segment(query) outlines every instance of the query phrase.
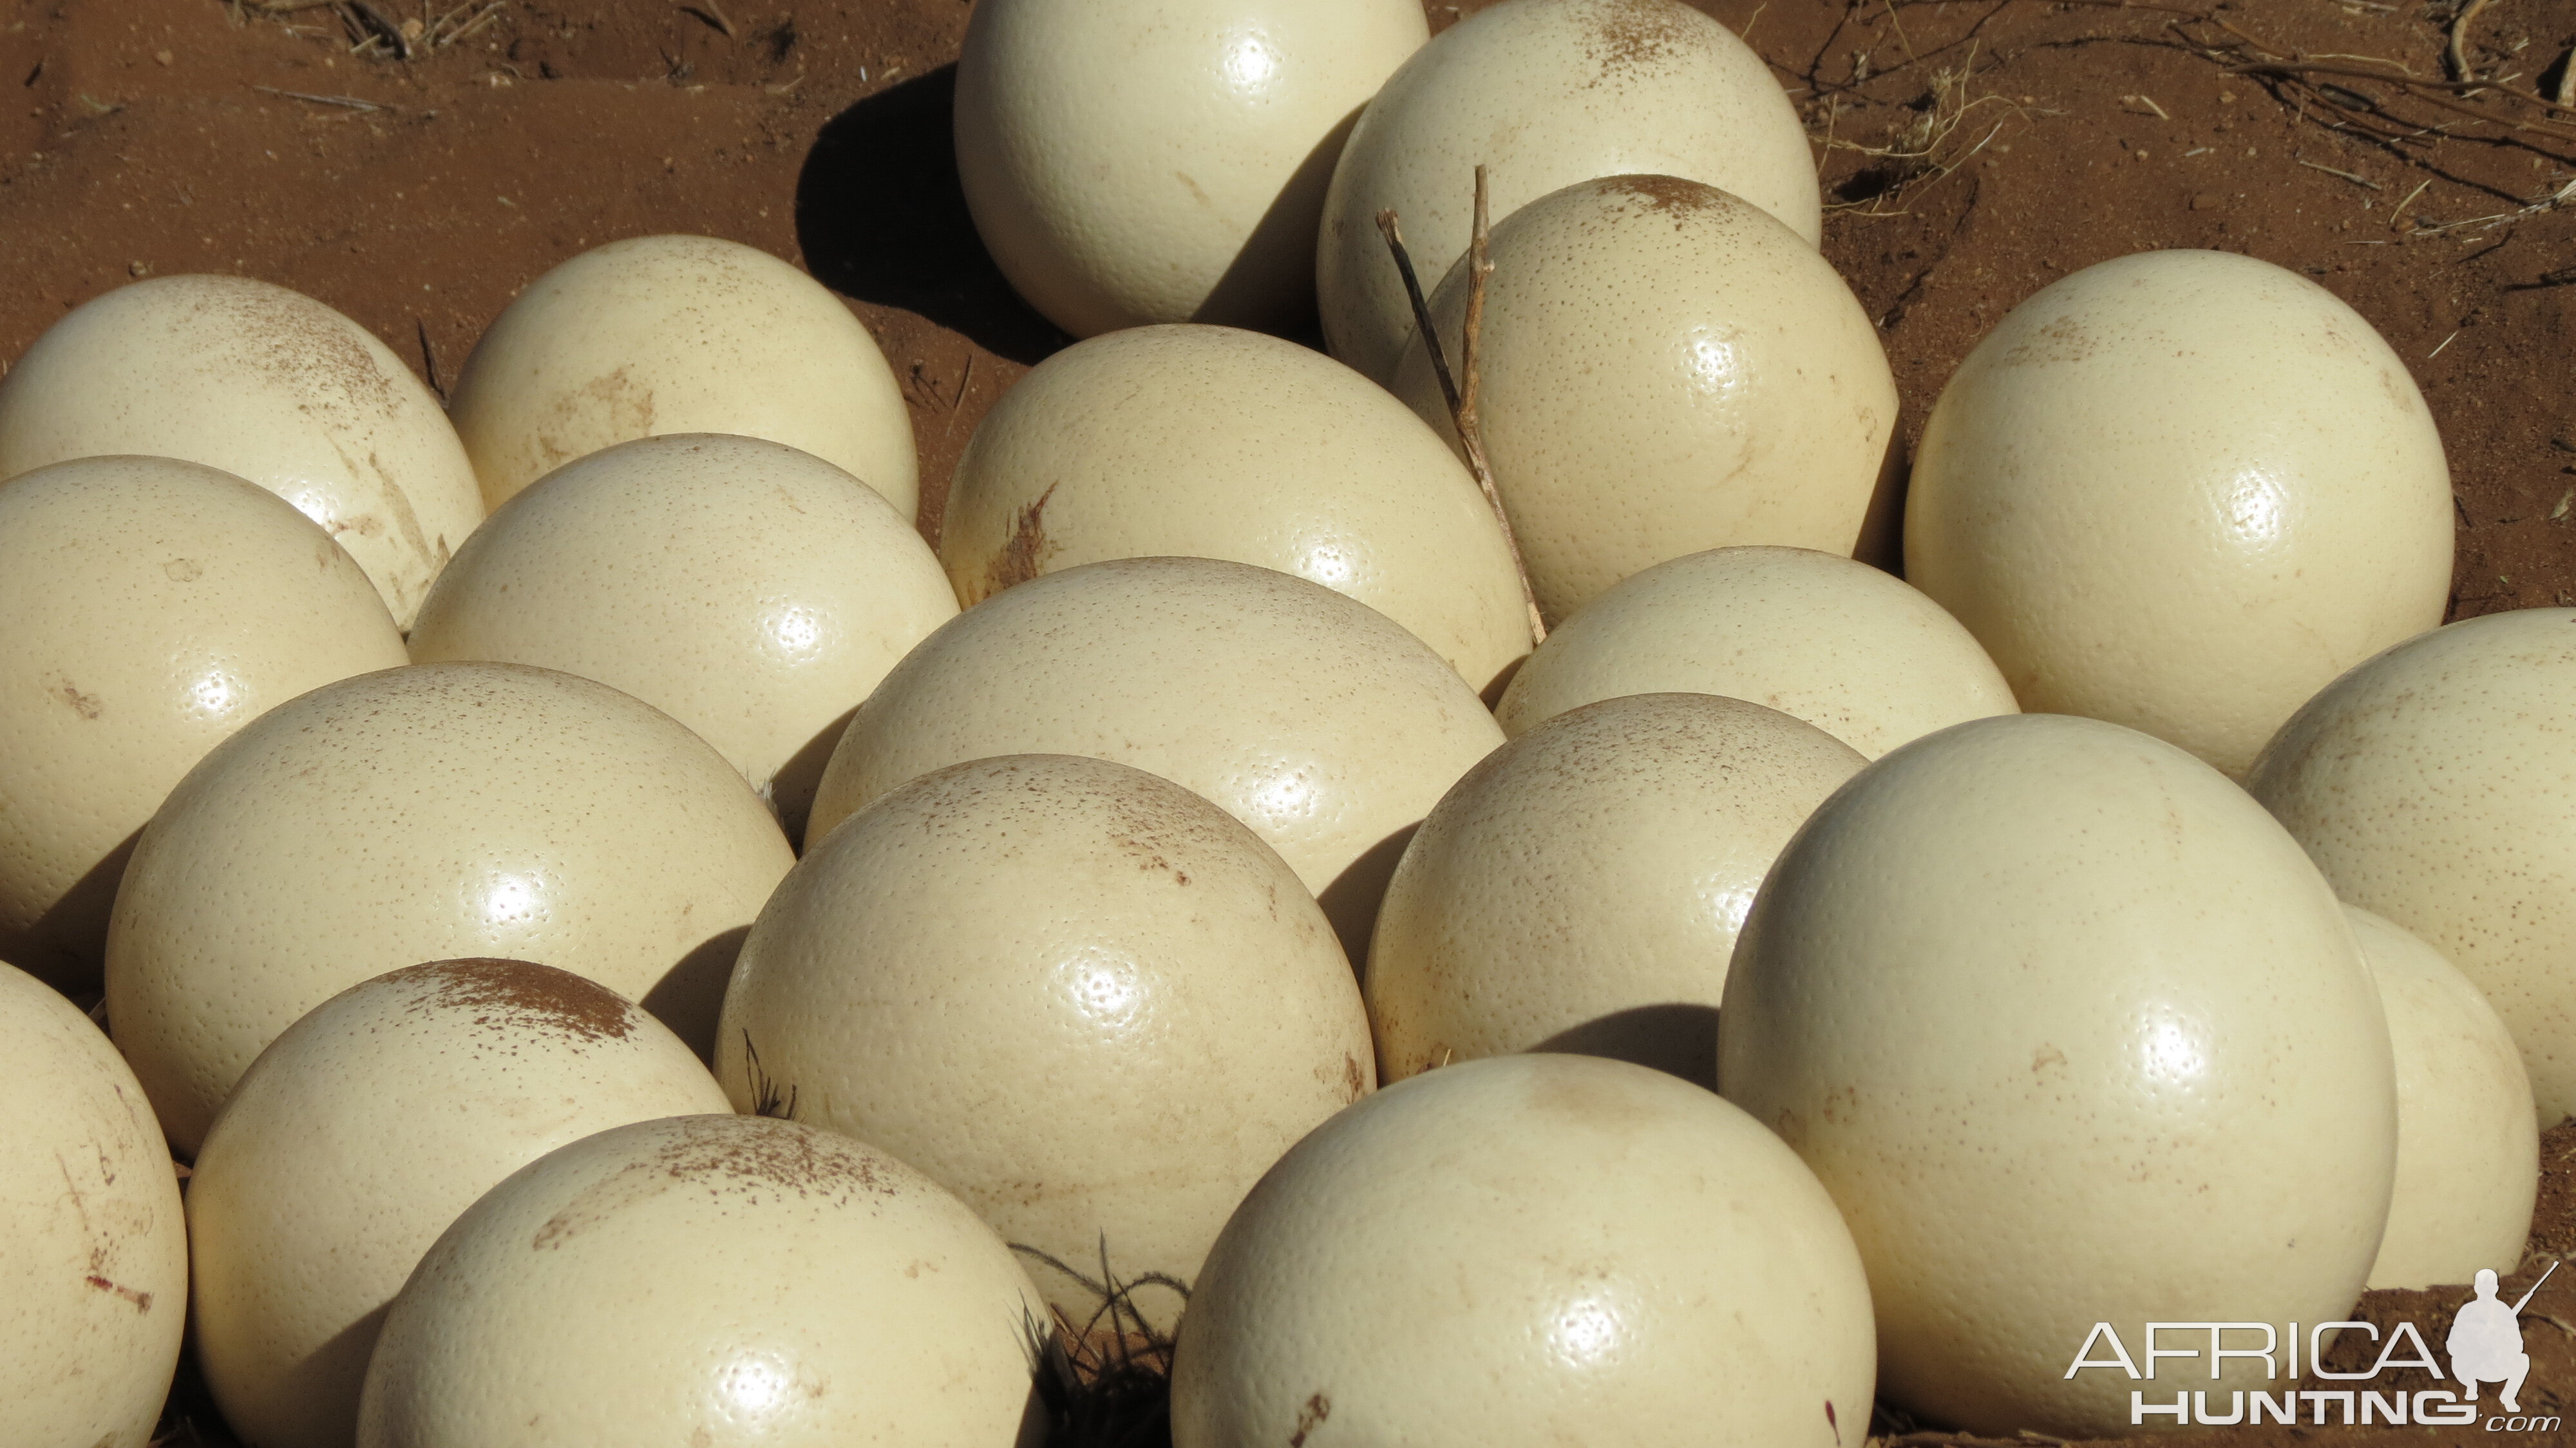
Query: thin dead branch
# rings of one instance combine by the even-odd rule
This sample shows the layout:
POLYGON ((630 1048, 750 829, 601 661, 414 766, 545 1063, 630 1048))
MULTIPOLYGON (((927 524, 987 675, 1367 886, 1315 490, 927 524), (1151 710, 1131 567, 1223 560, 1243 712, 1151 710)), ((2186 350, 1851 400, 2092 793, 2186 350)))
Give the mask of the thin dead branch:
POLYGON ((1544 641, 1547 631, 1528 570, 1485 452, 1478 406, 1479 378, 1477 363, 1487 287, 1492 270, 1489 248, 1490 224, 1486 167, 1475 167, 1473 229, 1468 257, 1467 294, 1460 352, 1462 380, 1451 370, 1425 295, 1400 232, 1399 218, 1392 208, 1379 212, 1375 220, 1393 255, 1432 368, 1470 470, 1501 528, 1522 592, 1533 646, 1544 641))
POLYGON ((2468 82, 2476 79, 2465 52, 2465 45, 2474 21, 2493 0, 2467 0, 2457 11, 2450 26, 2446 49, 2446 56, 2454 82, 2468 82))
POLYGON ((248 87, 256 92, 289 99, 350 109, 363 112, 394 111, 394 107, 349 96, 295 92, 262 85, 253 85, 248 87))

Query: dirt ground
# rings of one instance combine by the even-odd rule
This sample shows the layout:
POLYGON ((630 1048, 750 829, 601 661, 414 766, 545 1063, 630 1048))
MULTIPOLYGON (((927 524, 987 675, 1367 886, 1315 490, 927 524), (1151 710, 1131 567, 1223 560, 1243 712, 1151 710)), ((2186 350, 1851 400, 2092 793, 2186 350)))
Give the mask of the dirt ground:
MULTIPOLYGON (((678 231, 726 236, 795 259, 851 301, 903 378, 923 456, 922 529, 935 537, 953 462, 982 414, 1019 375, 1065 340, 1011 294, 973 236, 948 153, 951 68, 970 0, 338 0, 124 0, 0 0, 0 220, 0 367, 72 306, 135 277, 196 271, 244 273, 304 290, 357 318, 443 387, 487 323, 528 280, 580 250, 621 236, 678 231)), ((1913 437, 1937 389, 1986 328, 2031 291, 2092 262, 2156 246, 2239 250, 2310 274, 2374 323, 2413 369, 2448 443, 2458 506, 2454 615, 2576 601, 2576 380, 2576 110, 2510 94, 2563 95, 2576 0, 2249 0, 2121 4, 2111 0, 1697 0, 1769 58, 1818 139, 1829 203, 1825 250, 1881 325, 1913 437)), ((2535 1402, 2576 1409, 2576 1279, 2562 1272, 2526 1318, 2535 1402)), ((2576 1128, 2552 1134, 2536 1252, 2576 1249, 2576 1128)), ((2245 1445, 2389 1438, 2448 1443, 2463 1430, 2270 1428, 2163 1435, 2164 1442, 2245 1445)), ((2461 1291, 2370 1295, 2363 1315, 2445 1323, 2461 1291)), ((1430 5, 1436 29, 1481 5, 1430 5)))

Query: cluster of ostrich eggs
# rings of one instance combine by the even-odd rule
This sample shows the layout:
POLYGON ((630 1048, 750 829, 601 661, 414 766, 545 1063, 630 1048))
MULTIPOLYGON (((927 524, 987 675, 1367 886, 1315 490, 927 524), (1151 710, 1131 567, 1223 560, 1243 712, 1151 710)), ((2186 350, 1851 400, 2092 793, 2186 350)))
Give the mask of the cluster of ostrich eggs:
MULTIPOLYGON (((1772 72, 1736 34, 1675 0, 1502 0, 1432 35, 1418 0, 981 0, 955 74, 955 160, 984 247, 1066 343, 1006 389, 945 479, 925 475, 895 374, 862 317, 789 260, 706 236, 628 237, 522 279, 442 402, 361 323, 268 279, 158 277, 83 302, 0 375, 0 1060, 0 1446, 146 1448, 180 1362, 252 1448, 587 1448, 649 1443, 1039 1448, 1145 1391, 1179 1448, 1536 1442, 1846 1448, 1897 1422, 2058 1441, 2129 1432, 2140 1383, 2087 1352, 2186 1322, 2314 1343, 2373 1287, 2431 1288, 2517 1268, 2539 1188, 2539 1134, 2576 1110, 2576 609, 2443 621, 2452 543, 2444 447, 2408 371, 2363 317, 2316 283, 2248 256, 2167 250, 2101 260, 2015 302, 1906 431, 1880 329, 1825 255, 1814 146, 1772 72)), ((2285 1387, 2212 1335, 2205 1360, 2140 1359, 2203 1400, 2285 1387)))

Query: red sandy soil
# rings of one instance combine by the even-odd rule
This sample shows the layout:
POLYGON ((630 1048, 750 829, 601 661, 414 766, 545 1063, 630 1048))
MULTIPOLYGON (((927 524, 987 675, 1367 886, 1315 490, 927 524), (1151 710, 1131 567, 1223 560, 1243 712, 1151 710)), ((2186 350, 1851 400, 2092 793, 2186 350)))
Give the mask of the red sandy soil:
MULTIPOLYGON (((77 303, 139 276, 201 271, 244 273, 301 289, 359 319, 440 386, 518 288, 580 249, 656 231, 722 235, 796 260, 851 301, 903 378, 923 456, 922 527, 934 537, 956 455, 993 399, 1064 339, 1011 295, 976 240, 956 188, 947 130, 951 70, 970 0, 474 0, 372 0, 393 26, 419 21, 408 58, 359 39, 327 4, 267 17, 252 0, 0 0, 0 314, 0 366, 77 303)), ((2248 0, 2160 5, 2038 0, 1696 0, 1770 59, 1817 136, 1830 201, 1825 250, 1881 325, 1914 435, 1941 383, 1993 321, 2040 286, 2104 258, 2161 246, 2240 250, 2308 274, 2358 308, 2408 361, 2448 441, 2459 508, 2454 614, 2576 602, 2569 530, 2576 529, 2576 204, 2538 204, 2576 180, 2576 115, 2488 94, 2457 100, 2364 77, 2243 69, 2258 62, 2374 71, 2373 56, 2440 80, 2452 6, 2408 0, 2248 0)), ((2576 29, 2570 0, 2501 0, 2473 11, 2461 54, 2477 76, 2555 94, 2576 29)), ((2525 1403, 2576 1409, 2576 1271, 2552 1280, 2525 1321, 2535 1367, 2525 1403)), ((2576 1246, 2576 1127, 2552 1134, 2534 1249, 2551 1259, 2576 1246)), ((2467 1441, 2466 1430, 2264 1428, 2163 1435, 2167 1443, 2262 1445, 2348 1440, 2467 1441)), ((2411 1317, 2436 1343, 2463 1290, 2369 1295, 2365 1317, 2411 1317)), ((1482 4, 1429 6, 1435 29, 1482 4)))

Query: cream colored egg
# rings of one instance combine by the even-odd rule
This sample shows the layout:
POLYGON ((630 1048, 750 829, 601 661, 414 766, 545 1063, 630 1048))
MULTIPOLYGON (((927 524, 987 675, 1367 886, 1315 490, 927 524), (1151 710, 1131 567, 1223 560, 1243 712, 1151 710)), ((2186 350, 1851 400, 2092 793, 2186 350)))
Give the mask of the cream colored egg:
POLYGON ((1873 1349, 1869 1290, 1850 1236, 1813 1176, 1760 1124, 1707 1091, 1629 1063, 1544 1053, 1464 1063, 1393 1085, 1321 1126, 1265 1176, 1219 1238, 1179 1332, 1171 1404, 1174 1448, 1333 1441, 1467 1448, 1513 1442, 1784 1448, 1858 1445, 1872 1413, 1873 1349))
MULTIPOLYGON (((1495 223, 1479 355, 1482 429, 1487 455, 1550 626, 1625 578, 1656 563, 1713 547, 1771 543, 1851 555, 1879 480, 1896 417, 1897 393, 1873 324, 1840 278, 1809 241, 1751 203, 1692 180, 1640 175, 1588 180, 1548 194, 1495 223)), ((1445 437, 1454 436, 1426 351, 1417 335, 1396 371, 1392 388, 1445 437)), ((1430 309, 1451 361, 1457 362, 1469 272, 1462 259, 1439 285, 1430 309)))
POLYGON ((1077 0, 986 0, 970 18, 955 74, 954 138, 963 192, 983 242, 1015 289, 1049 320, 1078 337, 1152 323, 1199 321, 1276 329, 1312 317, 1317 218, 1350 122, 1379 86, 1428 36, 1426 19, 1416 0, 1181 0, 1103 5, 1077 0))
POLYGON ((381 340, 325 304, 282 287, 240 277, 191 275, 146 280, 111 291, 75 309, 45 333, 0 383, 0 480, 55 462, 102 455, 148 455, 185 459, 233 473, 285 498, 327 531, 360 565, 401 627, 407 628, 432 580, 485 514, 472 467, 436 397, 381 340))
POLYGON ((1073 753, 1133 765, 1192 789, 1244 823, 1281 856, 1322 906, 1351 957, 1363 954, 1379 898, 1411 831, 1457 778, 1504 739, 1474 692, 1427 646, 1378 612, 1304 579, 1221 559, 1141 558, 1085 565, 1018 586, 962 614, 905 657, 860 709, 826 769, 808 828, 809 839, 906 781, 953 763, 1011 753, 1073 753))
POLYGON ((790 837, 800 837, 816 781, 850 714, 908 649, 959 610, 937 560, 905 517, 842 469, 776 442, 722 435, 672 435, 619 444, 566 465, 503 506, 463 549, 426 602, 409 640, 418 661, 478 659, 537 665, 605 682, 667 712, 718 748, 776 809, 790 837))
POLYGON ((2370 654, 2440 623, 2451 570, 2453 505, 2441 441, 2404 364, 2361 316, 2314 282, 2262 260, 2216 251, 2174 250, 2115 258, 2063 279, 2016 306, 1959 367, 1932 412, 1913 466, 1905 522, 1906 577, 1977 635, 2029 710, 2087 715, 2131 726, 2177 743, 2235 778, 2300 702, 2370 654))
POLYGON ((272 706, 336 679, 405 663, 403 640, 363 571, 330 537, 283 500, 228 473, 167 458, 102 457, 50 465, 0 485, 0 736, 0 956, 68 992, 97 989, 109 913, 131 842, 174 784, 214 745, 272 706))
POLYGON ((1557 716, 1491 754, 1451 788, 1415 835, 1389 884, 1369 953, 1366 993, 1383 1075, 1391 1081, 1455 1061, 1530 1049, 1577 1051, 1645 1064, 1714 1088, 1717 1012, 1738 929, 1772 861, 1810 812, 1867 762, 1852 748, 1813 726, 1761 705, 1706 694, 1658 693, 1610 699, 1557 716))
POLYGON ((2422 940, 2365 910, 2346 909, 2378 988, 2395 1052, 2399 1110, 2396 1183, 2388 1222, 2368 1283, 2373 1288, 2416 1289, 2470 1282, 2481 1269, 2509 1272, 2521 1261, 2532 1218, 2539 1177, 2538 1143, 2529 1080, 2513 1038, 2475 986, 2422 940))
POLYGON ((588 977, 640 1003, 702 1053, 708 1050, 725 983, 750 920, 794 859, 773 818, 718 753, 663 714, 603 684, 507 663, 445 663, 381 671, 320 688, 269 712, 210 752, 176 787, 137 845, 109 923, 105 984, 112 1027, 177 1149, 193 1155, 216 1109, 254 1058, 299 1017, 348 987, 406 963, 478 955, 537 961, 588 977))
POLYGON ((384 1310, 440 1233, 486 1191, 525 1164, 593 1133, 635 1121, 729 1110, 724 1095, 695 1055, 660 1023, 607 988, 565 971, 513 960, 453 960, 399 969, 352 987, 307 1013, 264 1051, 223 1105, 196 1159, 187 1198, 199 1364, 228 1425, 261 1448, 345 1448, 355 1433, 360 1389, 384 1310))
POLYGON ((1775 216, 1813 248, 1821 238, 1821 199, 1810 142, 1794 107, 1762 58, 1725 26, 1676 0, 1508 0, 1464 18, 1417 53, 1390 77, 1351 132, 1327 192, 1318 247, 1317 288, 1324 333, 1334 355, 1379 381, 1390 379, 1416 325, 1407 295, 1375 217, 1394 208, 1412 261, 1426 283, 1445 274, 1471 241, 1474 169, 1487 167, 1490 214, 1498 219, 1562 187, 1606 175, 1666 173, 1720 187, 1775 216))
POLYGON ((1517 736, 1545 720, 1593 701, 1641 693, 1685 690, 1749 700, 1812 723, 1873 759, 1915 738, 1968 719, 2019 712, 2012 691, 1974 638, 1942 609, 1898 578, 1846 557, 1805 549, 1755 546, 1711 550, 1656 565, 1617 584, 1557 628, 1514 675, 1495 710, 1505 732, 1517 736))
POLYGON ((1481 491, 1442 439, 1376 385, 1304 347, 1257 333, 1207 326, 1162 326, 1099 336, 1050 357, 1007 392, 979 427, 957 467, 939 548, 961 600, 969 606, 1027 578, 1109 558, 1174 555, 1226 558, 1304 577, 1375 607, 1432 646, 1480 691, 1530 649, 1530 630, 1510 549, 1481 491))
POLYGON ((1076 1330, 1100 1320, 1102 1271, 1139 1286, 1127 1305, 1168 1332, 1210 1245, 1251 1184, 1302 1135, 1374 1086, 1368 1018, 1330 925, 1289 868, 1243 824, 1179 785, 1119 763, 1062 755, 1020 755, 964 763, 921 777, 870 804, 805 856, 758 919, 727 995, 715 1059, 734 1104, 831 1128, 889 1151, 956 1193, 1016 1247, 1051 1303, 1076 1330))
POLYGON ((390 1307, 367 1377, 356 1448, 589 1448, 666 1443, 728 1448, 878 1442, 916 1448, 1037 1448, 1045 1426, 1031 1384, 1044 1307, 1002 1243, 964 1205, 894 1157, 829 1131, 757 1117, 704 1114, 618 1126, 551 1152, 493 1187, 440 1236, 390 1307))
POLYGON ((490 509, 566 462, 618 443, 663 434, 713 432, 759 437, 811 453, 873 486, 909 521, 917 506, 918 466, 908 410, 879 344, 843 302, 797 267, 755 248, 709 237, 662 234, 614 242, 577 255, 531 282, 483 334, 458 377, 450 408, 490 509))
POLYGON ((163 1138, 132 1073, 99 1029, 53 988, 0 962, 0 1122, 0 1305, 0 1404, 6 1404, 0 1433, 10 1445, 143 1448, 150 1442, 180 1351, 187 1304, 188 1248, 179 1187, 163 1138))
POLYGON ((2467 977, 2508 1027, 2521 1051, 2543 1130, 2576 1114, 2576 829, 2576 751, 2576 609, 2531 609, 2458 622, 2388 650, 2335 681, 2298 710, 2263 751, 2247 787, 2299 840, 2342 898, 2418 936, 2467 977))
MULTIPOLYGON (((2388 1034, 2359 948, 2330 889, 2285 833, 2224 777, 2172 746, 2123 727, 2065 716, 2014 715, 1960 724, 1879 759, 1819 809, 1780 855, 1741 932, 1719 1019, 1721 1089, 1795 1148, 1839 1204, 1866 1261, 1878 1314, 1882 1393, 1917 1414, 1993 1437, 2026 1429, 2079 1439, 2128 1433, 2132 1390, 2166 1403, 2175 1389, 2205 1390, 2221 1414, 2231 1391, 2286 1389, 2250 1357, 2168 1359, 2150 1383, 2076 1360, 2113 1361, 2094 1324, 2105 1323, 2140 1365, 2148 1322, 2265 1323, 2281 1351, 2291 1328, 2344 1318, 2361 1291, 2387 1217, 2398 1109, 2388 1034)), ((2230 1350, 2262 1343, 2251 1329, 2224 1341, 2230 1350)))

